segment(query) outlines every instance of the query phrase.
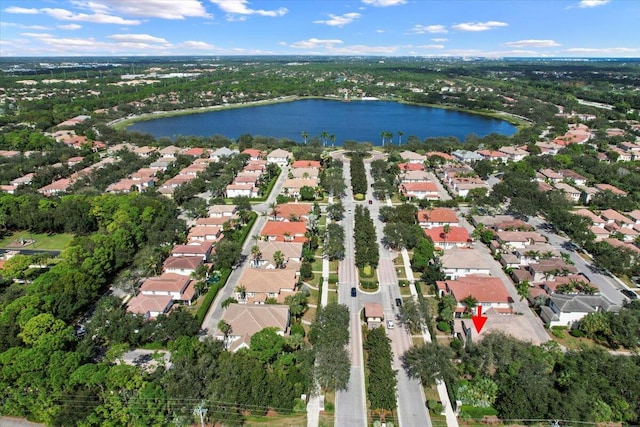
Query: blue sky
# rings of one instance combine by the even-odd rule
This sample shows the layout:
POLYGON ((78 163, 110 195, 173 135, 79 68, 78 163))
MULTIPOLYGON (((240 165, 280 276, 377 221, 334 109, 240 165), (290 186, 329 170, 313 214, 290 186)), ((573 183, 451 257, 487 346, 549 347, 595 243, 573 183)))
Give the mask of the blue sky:
POLYGON ((220 55, 277 55, 485 56, 566 57, 640 57, 640 0, 276 0, 3 0, 0 6, 0 57, 27 56, 220 55))

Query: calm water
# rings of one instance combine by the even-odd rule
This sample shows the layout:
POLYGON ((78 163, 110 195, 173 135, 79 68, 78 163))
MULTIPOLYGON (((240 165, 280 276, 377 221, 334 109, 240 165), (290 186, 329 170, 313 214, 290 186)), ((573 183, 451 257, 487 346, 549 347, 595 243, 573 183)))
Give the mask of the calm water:
POLYGON ((244 134, 267 136, 278 138, 286 138, 302 143, 302 131, 309 135, 308 140, 321 135, 323 131, 335 135, 336 146, 347 140, 366 141, 378 145, 382 144, 381 132, 392 132, 394 143, 398 142, 398 131, 403 132, 402 142, 412 135, 422 140, 428 137, 454 136, 463 141, 467 135, 474 133, 480 137, 493 133, 512 135, 517 129, 507 122, 471 114, 435 108, 423 107, 385 101, 357 101, 347 102, 313 99, 269 105, 225 110, 157 119, 133 124, 128 129, 161 137, 172 137, 179 135, 209 136, 219 134, 235 139, 244 134))

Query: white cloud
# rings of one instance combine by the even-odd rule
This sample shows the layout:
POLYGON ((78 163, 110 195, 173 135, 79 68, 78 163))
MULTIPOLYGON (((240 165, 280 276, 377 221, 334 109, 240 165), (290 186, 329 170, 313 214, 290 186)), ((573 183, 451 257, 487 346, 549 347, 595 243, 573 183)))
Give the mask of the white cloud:
POLYGON ((578 6, 578 7, 583 8, 590 8, 604 5, 610 2, 610 0, 581 0, 578 6))
POLYGON ((101 13, 90 14, 80 13, 74 13, 68 10, 59 8, 44 8, 39 10, 54 18, 60 20, 89 22, 103 24, 135 25, 138 25, 142 22, 138 20, 128 20, 117 16, 101 13))
POLYGON ((25 25, 16 23, 6 22, 0 22, 0 26, 5 27, 13 27, 22 29, 39 30, 49 30, 50 28, 45 26, 37 25, 25 25))
POLYGON ((438 43, 440 43, 445 42, 449 40, 446 38, 433 38, 430 40, 438 43))
POLYGON ((82 28, 82 26, 77 24, 68 24, 64 25, 58 25, 57 28, 65 30, 78 30, 82 28))
POLYGON ((157 37, 151 35, 145 34, 115 34, 107 37, 117 42, 138 43, 151 43, 166 44, 168 43, 166 39, 157 37))
POLYGON ((213 45, 205 42, 197 41, 186 41, 180 44, 180 45, 186 47, 184 48, 193 49, 213 49, 216 47, 213 45))
POLYGON ((385 7, 392 6, 401 5, 406 3, 406 0, 362 0, 363 3, 369 5, 377 7, 385 7))
POLYGON ((471 49, 453 49, 446 52, 445 55, 449 56, 472 57, 498 57, 496 58, 505 57, 516 57, 523 56, 532 57, 545 56, 536 51, 530 50, 516 50, 494 51, 487 51, 471 49))
POLYGON ((495 28, 508 26, 508 24, 503 22, 495 21, 489 21, 484 23, 480 22, 476 23, 470 22, 453 25, 452 28, 461 31, 477 32, 490 30, 495 28))
POLYGON ((274 17, 285 15, 289 10, 283 7, 274 10, 252 9, 248 7, 248 0, 210 0, 212 3, 217 5, 220 9, 229 14, 250 15, 256 15, 274 17))
POLYGON ((330 26, 336 26, 341 27, 345 25, 349 24, 360 18, 361 14, 353 12, 351 13, 347 13, 341 16, 330 14, 328 16, 332 19, 326 20, 321 20, 313 21, 313 23, 320 24, 324 24, 330 26))
POLYGON ((410 34, 414 34, 437 33, 446 33, 448 32, 444 25, 430 25, 426 26, 424 25, 416 24, 406 33, 410 34))
POLYGON ((39 13, 38 9, 34 8, 11 7, 10 7, 6 8, 5 7, 5 12, 9 13, 22 14, 37 14, 39 13))
POLYGON ((325 53, 339 55, 392 55, 397 52, 398 48, 397 46, 378 46, 356 45, 352 45, 350 46, 344 46, 336 47, 325 53))
POLYGON ((437 45, 422 45, 416 46, 417 48, 424 49, 444 49, 444 45, 439 44, 437 45))
POLYGON ((571 53, 588 54, 612 54, 627 53, 629 54, 640 53, 640 48, 613 47, 608 48, 569 48, 563 51, 571 53))
POLYGON ((148 17, 152 17, 166 19, 184 19, 187 17, 211 17, 199 0, 155 0, 133 1, 111 0, 97 0, 86 4, 95 12, 107 13, 112 9, 120 13, 131 16, 148 17))
POLYGON ((376 33, 383 34, 381 33, 386 33, 387 31, 383 29, 378 29, 377 28, 376 33))
POLYGON ((342 44, 344 41, 337 39, 330 39, 322 40, 324 39, 310 38, 312 39, 303 40, 293 43, 290 46, 294 48, 305 49, 315 49, 321 47, 327 48, 331 48, 335 45, 342 44))
POLYGON ((556 47, 561 45, 553 40, 542 40, 530 39, 528 40, 523 40, 511 42, 506 42, 505 45, 513 47, 527 47, 531 48, 535 47, 539 48, 552 47, 556 47))

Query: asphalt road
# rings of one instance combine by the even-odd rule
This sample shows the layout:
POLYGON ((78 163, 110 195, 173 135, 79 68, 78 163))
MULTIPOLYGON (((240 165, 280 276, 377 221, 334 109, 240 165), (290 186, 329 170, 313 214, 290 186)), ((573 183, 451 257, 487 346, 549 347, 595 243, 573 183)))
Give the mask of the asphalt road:
POLYGON ((601 272, 597 268, 592 260, 585 260, 578 251, 578 248, 572 243, 570 239, 560 236, 542 227, 546 223, 542 218, 536 217, 531 217, 528 221, 529 224, 535 227, 537 232, 548 238, 549 243, 563 252, 569 253, 571 260, 579 271, 587 276, 591 282, 598 286, 600 293, 612 302, 622 305, 624 301, 629 301, 620 291, 623 287, 617 280, 601 272))
MULTIPOLYGON (((370 185, 364 202, 353 202, 350 186, 350 165, 345 161, 344 173, 348 190, 343 202, 346 214, 343 224, 345 228, 345 249, 347 255, 340 265, 339 276, 339 302, 347 305, 351 312, 350 330, 351 334, 350 349, 352 361, 351 376, 348 391, 336 393, 336 409, 335 426, 366 426, 366 402, 362 354, 361 322, 359 314, 365 303, 374 302, 382 305, 386 319, 395 319, 396 312, 395 299, 401 297, 397 283, 397 277, 393 260, 398 254, 383 247, 380 242, 384 225, 378 218, 381 202, 373 198, 370 185), (357 204, 364 205, 370 212, 375 225, 377 238, 380 245, 380 260, 378 271, 379 289, 375 292, 358 291, 356 298, 350 296, 350 289, 358 283, 357 270, 354 265, 353 230, 353 211, 357 204), (357 413, 355 408, 361 408, 361 413, 357 413), (368 200, 372 200, 372 204, 368 205, 368 200)), ((396 391, 398 410, 399 426, 431 426, 421 385, 417 380, 410 379, 402 368, 400 356, 413 345, 408 330, 397 324, 393 329, 386 329, 391 342, 393 356, 392 366, 397 371, 398 385, 396 391)), ((372 159, 367 159, 364 164, 369 180, 369 164, 372 159)))
MULTIPOLYGON (((212 336, 216 328, 219 321, 222 317, 224 310, 221 306, 221 302, 232 296, 232 295, 244 268, 248 268, 249 262, 245 261, 243 265, 232 271, 225 286, 219 292, 206 315, 203 321, 202 328, 207 330, 206 336, 212 336)), ((261 231, 269 216, 262 213, 268 213, 270 204, 276 201, 276 197, 280 192, 283 184, 287 177, 289 168, 284 168, 266 201, 252 206, 253 210, 259 215, 242 248, 242 254, 246 260, 250 260, 250 251, 254 243, 251 237, 261 231)))

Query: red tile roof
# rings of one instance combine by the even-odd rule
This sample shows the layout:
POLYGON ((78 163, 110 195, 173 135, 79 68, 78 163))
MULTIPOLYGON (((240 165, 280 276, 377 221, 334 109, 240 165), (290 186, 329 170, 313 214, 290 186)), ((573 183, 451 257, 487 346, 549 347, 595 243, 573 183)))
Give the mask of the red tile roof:
POLYGON ((305 167, 305 168, 309 167, 314 168, 318 168, 322 167, 320 161, 312 160, 298 160, 294 162, 293 161, 292 168, 300 168, 305 167))
MULTIPOLYGON (((456 299, 459 302, 469 296, 473 297, 480 303, 510 303, 512 300, 504 284, 499 278, 495 277, 468 276, 454 280, 449 280, 442 283, 449 289, 456 299)), ((438 283, 439 287, 441 286, 439 281, 438 283)))
POLYGON ((447 242, 454 243, 460 243, 471 242, 471 237, 468 232, 464 227, 458 227, 452 226, 449 233, 445 236, 444 227, 436 227, 429 229, 424 230, 425 235, 430 238, 435 243, 443 243, 447 242))
POLYGON ((442 208, 433 208, 435 209, 421 210, 417 212, 417 218, 419 222, 446 223, 458 223, 459 220, 456 214, 452 209, 442 208))
POLYGON ((400 163, 398 166, 401 171, 410 171, 425 170, 425 168, 424 164, 418 163, 400 163))
POLYGON ((264 226, 260 234, 263 236, 284 236, 287 232, 291 237, 303 235, 306 233, 306 222, 295 222, 273 221, 267 221, 264 226))

